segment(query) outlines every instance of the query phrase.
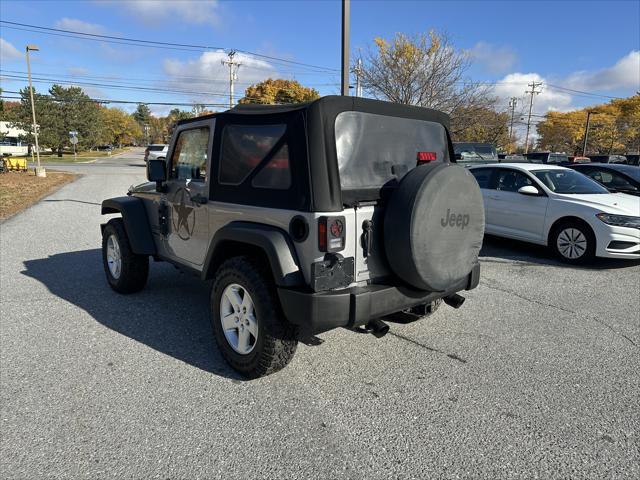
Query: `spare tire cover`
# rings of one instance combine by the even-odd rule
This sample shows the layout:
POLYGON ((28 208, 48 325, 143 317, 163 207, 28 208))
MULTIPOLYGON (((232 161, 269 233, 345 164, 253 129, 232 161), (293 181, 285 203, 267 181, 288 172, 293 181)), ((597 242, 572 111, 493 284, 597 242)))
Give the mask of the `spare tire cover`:
POLYGON ((482 194, 474 177, 469 171, 456 165, 446 163, 419 166, 406 174, 391 197, 385 216, 384 231, 385 249, 390 267, 397 276, 415 288, 432 291, 445 291, 467 276, 477 261, 483 238, 485 220, 482 194))

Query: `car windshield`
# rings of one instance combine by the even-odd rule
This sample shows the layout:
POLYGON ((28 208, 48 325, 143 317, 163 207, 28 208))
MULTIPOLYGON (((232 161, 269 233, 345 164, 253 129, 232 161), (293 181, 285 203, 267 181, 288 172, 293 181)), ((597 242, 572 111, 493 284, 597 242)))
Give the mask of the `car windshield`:
POLYGON ((608 190, 587 176, 572 170, 566 169, 555 169, 551 170, 538 170, 532 172, 539 180, 543 182, 545 186, 555 193, 562 194, 605 194, 610 192, 608 190))

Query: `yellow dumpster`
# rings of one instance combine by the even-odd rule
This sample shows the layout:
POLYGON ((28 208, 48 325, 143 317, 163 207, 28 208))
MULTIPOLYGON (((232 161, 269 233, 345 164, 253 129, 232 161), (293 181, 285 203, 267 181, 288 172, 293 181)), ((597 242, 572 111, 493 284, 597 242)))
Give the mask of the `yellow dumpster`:
POLYGON ((25 171, 27 170, 27 157, 5 157, 6 167, 8 170, 25 171))

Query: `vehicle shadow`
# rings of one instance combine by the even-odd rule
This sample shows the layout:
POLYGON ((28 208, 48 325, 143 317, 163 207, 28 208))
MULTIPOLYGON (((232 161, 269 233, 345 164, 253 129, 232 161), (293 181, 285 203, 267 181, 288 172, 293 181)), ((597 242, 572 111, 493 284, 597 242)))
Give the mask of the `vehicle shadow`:
POLYGON ((499 258, 507 260, 516 261, 522 264, 535 265, 545 265, 575 269, 593 270, 616 269, 640 265, 640 260, 611 259, 603 258, 595 258, 583 265, 572 265, 566 264, 556 259, 553 253, 546 247, 516 240, 493 236, 488 234, 484 236, 483 246, 480 252, 480 256, 483 262, 491 262, 490 258, 499 258))
POLYGON ((209 315, 209 283, 205 283, 194 277, 180 273, 170 265, 162 263, 151 263, 150 268, 149 283, 143 291, 132 295, 121 295, 111 290, 107 283, 103 269, 101 249, 88 250, 56 254, 47 258, 25 261, 22 273, 41 282, 55 295, 81 308, 104 326, 163 353, 208 372, 235 380, 244 380, 225 363, 216 346, 211 327, 209 315))

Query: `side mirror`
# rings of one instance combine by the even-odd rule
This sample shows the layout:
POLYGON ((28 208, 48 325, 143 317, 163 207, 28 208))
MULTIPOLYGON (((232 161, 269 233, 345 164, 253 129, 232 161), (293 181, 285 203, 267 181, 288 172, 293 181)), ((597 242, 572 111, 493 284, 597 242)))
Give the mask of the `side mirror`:
POLYGON ((540 194, 539 190, 534 186, 529 185, 525 186, 524 186, 519 189, 518 188, 518 193, 525 195, 534 196, 539 196, 540 194))
POLYGON ((462 154, 458 153, 455 153, 454 156, 455 160, 462 160, 462 154))
POLYGON ((164 160, 149 160, 147 166, 147 176, 148 180, 152 182, 156 182, 156 190, 160 192, 164 191, 163 182, 167 180, 166 163, 164 160))

